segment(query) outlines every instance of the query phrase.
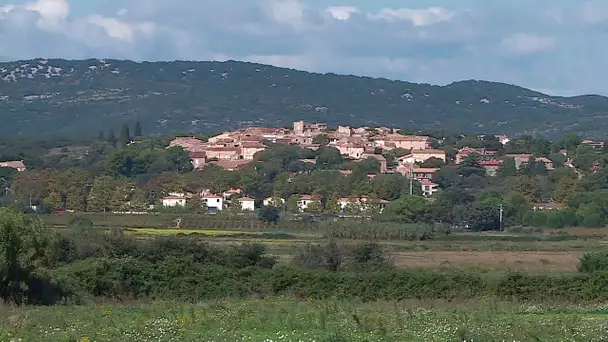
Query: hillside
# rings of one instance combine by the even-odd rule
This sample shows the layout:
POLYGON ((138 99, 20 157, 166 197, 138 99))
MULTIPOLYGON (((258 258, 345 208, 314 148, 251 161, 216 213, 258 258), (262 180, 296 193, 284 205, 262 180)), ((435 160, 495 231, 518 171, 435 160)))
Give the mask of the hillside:
POLYGON ((608 98, 599 96, 581 96, 569 98, 553 97, 512 85, 481 81, 462 81, 443 86, 330 74, 324 75, 243 62, 137 62, 112 60, 38 60, 0 63, 0 134, 15 133, 37 133, 85 134, 139 120, 147 133, 178 131, 215 131, 247 125, 290 125, 294 119, 321 120, 331 125, 392 125, 411 128, 445 129, 451 131, 477 131, 512 134, 531 133, 549 136, 573 132, 596 138, 608 137, 608 98))

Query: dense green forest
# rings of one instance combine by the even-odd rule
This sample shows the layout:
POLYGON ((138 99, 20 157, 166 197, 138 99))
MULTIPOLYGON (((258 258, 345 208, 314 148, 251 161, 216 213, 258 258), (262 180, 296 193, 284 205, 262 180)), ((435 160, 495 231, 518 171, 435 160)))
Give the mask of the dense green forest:
POLYGON ((573 133, 592 138, 604 138, 608 129, 608 99, 600 96, 554 97, 511 85, 481 81, 462 81, 443 86, 330 74, 324 75, 243 62, 137 62, 114 60, 36 60, 0 63, 0 133, 40 134, 53 133, 86 134, 101 129, 119 129, 122 122, 141 121, 143 128, 150 133, 168 133, 174 130, 200 132, 206 132, 251 125, 263 126, 290 125, 293 120, 324 121, 331 125, 388 125, 413 128, 449 129, 455 131, 485 131, 489 133, 555 135, 573 133))

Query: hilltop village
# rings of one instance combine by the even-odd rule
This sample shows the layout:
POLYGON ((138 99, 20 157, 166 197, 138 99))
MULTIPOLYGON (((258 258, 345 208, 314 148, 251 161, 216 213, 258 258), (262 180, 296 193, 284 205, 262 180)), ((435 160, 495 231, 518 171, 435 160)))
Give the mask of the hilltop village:
MULTIPOLYGON (((201 169, 206 165, 215 165, 230 171, 236 171, 254 162, 256 153, 264 151, 272 144, 295 145, 301 148, 315 151, 323 147, 336 148, 345 159, 357 163, 371 158, 379 161, 379 174, 400 174, 420 184, 421 192, 425 197, 432 197, 441 188, 433 180, 440 167, 449 163, 461 164, 469 158, 475 158, 477 164, 485 169, 486 175, 492 177, 497 176, 499 169, 506 159, 512 159, 518 171, 532 161, 543 166, 548 171, 555 170, 555 162, 546 156, 536 156, 532 153, 510 153, 497 155, 497 150, 483 148, 461 147, 450 161, 445 150, 439 148, 441 141, 428 136, 402 134, 400 129, 385 127, 360 127, 340 126, 331 131, 325 123, 307 123, 301 120, 293 122, 293 128, 248 127, 212 136, 206 141, 193 137, 177 137, 170 142, 170 147, 180 147, 189 153, 194 169, 201 169), (403 151, 391 163, 387 162, 386 153, 395 150, 403 151)), ((232 189, 222 194, 215 194, 203 189, 200 196, 210 209, 222 210, 230 196, 241 193, 241 189, 232 189)), ((188 199, 193 194, 173 193, 162 199, 163 206, 185 206, 188 199)), ((299 194, 298 209, 305 211, 309 203, 322 200, 309 194, 299 194)), ((237 198, 243 210, 254 210, 255 199, 247 197, 237 198)), ((339 198, 341 210, 355 202, 367 201, 364 197, 339 198)), ((585 140, 581 142, 596 149, 603 149, 604 141, 585 140)), ((558 152, 566 158, 564 165, 578 172, 571 159, 567 158, 567 149, 563 149, 558 152)), ((512 141, 505 135, 492 136, 504 146, 512 141)), ((263 202, 264 207, 276 201, 285 202, 284 198, 267 197, 263 202)), ((390 202, 379 198, 378 202, 380 211, 390 202)), ((302 159, 306 163, 315 164, 317 159, 302 159)), ((350 175, 352 170, 339 170, 344 175, 350 175)), ((370 173, 368 177, 372 180, 378 174, 370 173)), ((485 135, 478 135, 479 140, 487 139, 485 135)), ((593 167, 598 168, 598 162, 593 167)))
MULTIPOLYGON (((389 207, 390 216, 407 214, 408 201, 422 201, 418 205, 430 213, 406 219, 414 222, 434 220, 454 222, 468 221, 483 214, 493 220, 499 202, 522 202, 505 214, 514 224, 524 222, 524 215, 537 209, 578 209, 593 198, 571 199, 593 190, 594 175, 606 164, 604 141, 585 140, 573 135, 565 136, 554 142, 529 136, 510 138, 504 135, 425 133, 409 134, 399 129, 387 127, 358 127, 340 126, 330 130, 326 124, 295 121, 292 128, 248 127, 209 136, 179 134, 167 137, 144 136, 138 123, 131 134, 125 124, 119 138, 111 131, 101 135, 89 146, 70 146, 41 150, 37 157, 22 160, 16 159, 0 162, 1 181, 4 189, 3 199, 38 211, 145 213, 163 210, 180 210, 188 212, 252 211, 269 207, 292 213, 331 214, 370 216, 381 214, 389 207), (478 204, 482 211, 467 213, 478 204), (437 202, 448 201, 445 206, 437 202)), ((580 212, 580 220, 592 214, 580 212)))

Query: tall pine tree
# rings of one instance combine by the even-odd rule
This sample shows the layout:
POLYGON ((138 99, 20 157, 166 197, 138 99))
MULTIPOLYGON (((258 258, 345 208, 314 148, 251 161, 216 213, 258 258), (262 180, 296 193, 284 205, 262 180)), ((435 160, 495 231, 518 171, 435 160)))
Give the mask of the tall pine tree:
POLYGON ((134 137, 141 137, 143 136, 142 129, 141 125, 139 121, 137 121, 135 125, 134 132, 134 137))
POLYGON ((131 139, 130 132, 129 128, 127 124, 123 124, 122 130, 121 131, 121 135, 120 142, 122 147, 125 147, 130 143, 131 139))
POLYGON ((113 147, 116 147, 117 141, 115 133, 113 128, 112 127, 108 133, 106 141, 113 147))

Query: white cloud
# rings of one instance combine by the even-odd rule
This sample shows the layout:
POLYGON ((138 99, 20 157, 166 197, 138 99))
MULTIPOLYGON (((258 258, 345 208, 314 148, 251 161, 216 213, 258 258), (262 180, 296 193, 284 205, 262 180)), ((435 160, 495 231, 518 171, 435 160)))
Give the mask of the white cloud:
POLYGON ((0 1, 0 55, 4 59, 47 57, 78 58, 101 57, 127 58, 139 60, 207 59, 239 59, 313 71, 356 74, 444 84, 457 80, 474 78, 502 81, 540 89, 561 89, 565 83, 574 90, 608 93, 608 88, 601 76, 608 72, 608 64, 602 60, 608 51, 597 42, 605 37, 604 24, 608 22, 608 1, 598 0, 585 3, 537 2, 527 7, 511 6, 501 1, 427 0, 428 8, 391 8, 388 0, 373 0, 376 10, 365 10, 350 0, 246 0, 104 0, 103 11, 79 12, 70 6, 81 0, 16 0, 0 1), (465 3, 476 5, 467 8, 465 3))
POLYGON ((326 9, 326 12, 329 12, 334 19, 342 21, 349 20, 353 14, 357 14, 361 12, 355 7, 349 6, 333 6, 326 9))
POLYGON ((408 20, 415 26, 426 26, 450 20, 456 15, 456 12, 439 7, 432 7, 425 9, 416 9, 402 8, 398 9, 384 8, 380 10, 377 14, 369 14, 368 17, 377 20, 385 20, 391 22, 399 20, 408 20))
POLYGON ((269 0, 268 3, 269 3, 270 11, 274 19, 279 22, 284 23, 289 23, 293 24, 301 21, 304 15, 304 7, 302 3, 298 0, 269 0))
POLYGON ((584 23, 593 25, 602 23, 608 21, 608 4, 605 2, 595 2, 589 1, 584 3, 583 3, 579 10, 579 14, 584 23))
POLYGON ((122 41, 129 42, 133 42, 133 38, 134 34, 133 30, 131 26, 114 18, 106 18, 99 15, 93 15, 88 18, 88 22, 95 25, 99 26, 104 29, 108 36, 122 41))
POLYGON ((555 48, 556 44, 555 38, 551 37, 540 36, 532 33, 515 33, 503 39, 500 44, 501 48, 510 53, 518 55, 525 55, 549 51, 555 48))
POLYGON ((70 11, 70 7, 67 0, 39 0, 35 2, 26 4, 24 8, 30 11, 37 12, 39 16, 37 23, 39 28, 47 30, 53 30, 60 29, 64 22, 68 17, 70 11))

